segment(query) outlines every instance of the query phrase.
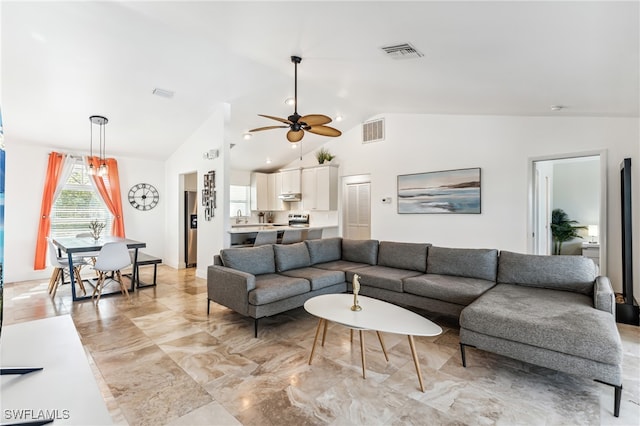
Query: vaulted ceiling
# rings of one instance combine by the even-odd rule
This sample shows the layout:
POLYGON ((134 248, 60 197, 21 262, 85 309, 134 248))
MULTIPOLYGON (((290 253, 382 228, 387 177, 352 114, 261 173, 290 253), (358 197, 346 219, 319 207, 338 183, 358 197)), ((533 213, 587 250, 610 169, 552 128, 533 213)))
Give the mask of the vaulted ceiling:
MULTIPOLYGON (((40 144, 77 152, 88 152, 89 116, 97 113, 108 117, 107 148, 110 155, 144 156, 165 159, 197 129, 221 102, 231 105, 225 142, 233 144, 232 167, 247 170, 265 168, 265 158, 272 158, 271 168, 287 164, 300 154, 285 139, 285 128, 256 133, 249 141, 241 136, 250 128, 277 124, 256 114, 286 117, 294 111, 283 101, 294 94, 292 54, 304 58, 298 69, 298 111, 302 114, 320 113, 345 119, 330 124, 346 132, 379 113, 400 113, 603 116, 639 117, 640 111, 639 3, 601 1, 534 2, 434 1, 274 2, 270 1, 56 2, 3 1, 0 9, 2 24, 2 84, 0 93, 6 143, 40 144), (380 47, 409 42, 425 56, 415 59, 391 59, 380 47), (154 87, 175 92, 172 99, 152 95, 154 87), (551 105, 566 106, 560 111, 551 111, 551 105)), ((327 139, 308 133, 303 140, 303 151, 313 151, 327 139)))

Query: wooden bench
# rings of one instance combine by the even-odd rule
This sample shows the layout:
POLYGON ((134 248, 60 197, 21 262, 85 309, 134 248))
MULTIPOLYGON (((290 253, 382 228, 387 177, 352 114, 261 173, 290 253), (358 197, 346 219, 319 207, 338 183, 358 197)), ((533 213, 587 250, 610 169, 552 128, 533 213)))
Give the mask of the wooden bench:
MULTIPOLYGON (((138 251, 138 256, 135 273, 136 277, 136 288, 139 288, 152 286, 156 286, 157 270, 157 265, 162 263, 162 258, 155 257, 140 251, 138 251), (154 265, 153 282, 150 284, 145 283, 140 280, 139 266, 145 266, 147 265, 154 265)), ((131 262, 134 263, 134 252, 130 252, 131 262)))

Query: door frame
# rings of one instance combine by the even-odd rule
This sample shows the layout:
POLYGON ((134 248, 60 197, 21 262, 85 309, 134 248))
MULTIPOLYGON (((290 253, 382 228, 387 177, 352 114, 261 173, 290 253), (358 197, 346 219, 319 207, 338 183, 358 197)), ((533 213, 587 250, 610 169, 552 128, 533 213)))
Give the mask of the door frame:
POLYGON ((536 205, 535 200, 536 180, 534 163, 540 161, 547 161, 586 157, 599 157, 600 165, 600 201, 599 218, 600 234, 598 238, 600 249, 600 270, 599 275, 606 275, 607 271, 607 238, 608 234, 607 207, 607 170, 608 168, 607 149, 601 150, 583 151, 579 152, 535 157, 528 158, 528 198, 527 221, 527 245, 528 253, 535 253, 535 239, 534 235, 536 222, 536 205))

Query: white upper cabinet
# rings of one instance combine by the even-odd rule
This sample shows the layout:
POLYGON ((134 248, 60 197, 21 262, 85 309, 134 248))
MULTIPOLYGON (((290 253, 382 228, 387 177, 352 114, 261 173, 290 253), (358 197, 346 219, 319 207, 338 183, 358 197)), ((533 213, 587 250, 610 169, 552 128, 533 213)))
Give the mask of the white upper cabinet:
POLYGON ((338 174, 338 168, 329 166, 321 166, 319 167, 307 168, 302 170, 302 208, 305 210, 320 210, 324 211, 337 210, 338 174))
POLYGON ((284 203, 277 197, 281 194, 282 178, 280 173, 271 173, 271 174, 255 172, 251 174, 251 198, 250 203, 252 211, 281 211, 285 210, 284 203))
POLYGON ((265 173, 251 173, 251 180, 250 204, 252 212, 253 211, 269 210, 269 194, 268 187, 269 175, 265 173))
POLYGON ((286 210, 283 201, 279 199, 282 189, 282 177, 281 173, 272 173, 268 175, 268 192, 269 206, 268 210, 273 211, 281 211, 286 210))
POLYGON ((301 169, 291 169, 289 170, 284 170, 280 172, 282 179, 282 194, 293 194, 301 192, 301 169))

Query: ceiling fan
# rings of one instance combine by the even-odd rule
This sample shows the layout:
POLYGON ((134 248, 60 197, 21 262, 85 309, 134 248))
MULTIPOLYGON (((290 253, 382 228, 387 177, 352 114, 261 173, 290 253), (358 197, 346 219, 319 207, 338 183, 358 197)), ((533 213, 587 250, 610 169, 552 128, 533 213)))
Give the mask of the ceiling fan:
POLYGON ((302 139, 305 131, 324 136, 336 137, 342 134, 339 130, 325 125, 333 121, 330 117, 320 114, 315 114, 300 116, 297 111, 297 65, 301 62, 301 58, 297 56, 291 56, 291 60, 294 64, 295 71, 294 108, 294 113, 286 119, 278 117, 260 114, 257 115, 267 118, 278 121, 287 125, 259 127, 248 131, 253 132, 281 128, 287 128, 291 129, 287 133, 287 139, 289 142, 296 143, 302 139))

